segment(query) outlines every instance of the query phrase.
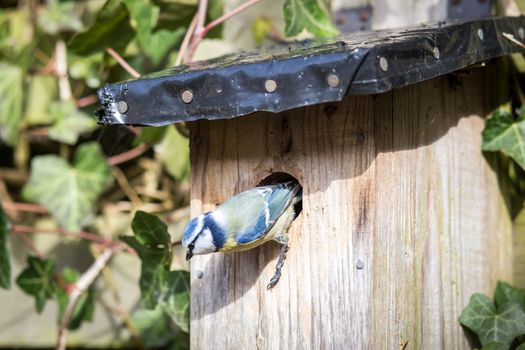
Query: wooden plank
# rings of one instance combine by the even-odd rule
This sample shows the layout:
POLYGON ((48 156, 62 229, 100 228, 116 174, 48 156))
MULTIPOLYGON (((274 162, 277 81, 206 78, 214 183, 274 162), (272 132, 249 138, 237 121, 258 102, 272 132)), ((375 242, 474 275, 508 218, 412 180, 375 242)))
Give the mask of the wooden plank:
POLYGON ((324 349, 346 348, 365 349, 468 348, 457 318, 473 292, 491 294, 497 279, 512 280, 512 242, 510 219, 499 190, 497 178, 480 151, 482 118, 490 110, 485 70, 479 69, 453 79, 444 77, 377 96, 349 97, 340 103, 320 105, 278 114, 258 113, 248 117, 217 121, 200 121, 191 124, 192 204, 193 216, 210 209, 234 194, 251 187, 273 172, 284 171, 300 179, 304 190, 303 212, 292 226, 290 250, 279 285, 269 292, 265 287, 274 270, 278 247, 271 243, 248 252, 194 257, 192 261, 191 344, 193 349, 228 349, 279 348, 324 349))

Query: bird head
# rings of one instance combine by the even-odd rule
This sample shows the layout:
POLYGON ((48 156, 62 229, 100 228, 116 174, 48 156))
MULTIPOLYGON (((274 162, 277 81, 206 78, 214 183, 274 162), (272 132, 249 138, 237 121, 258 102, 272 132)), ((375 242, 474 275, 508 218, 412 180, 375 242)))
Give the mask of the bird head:
POLYGON ((183 234, 182 244, 186 251, 186 260, 189 260, 194 254, 204 254, 216 252, 218 249, 214 243, 212 232, 206 223, 209 213, 205 213, 194 218, 187 225, 183 234))

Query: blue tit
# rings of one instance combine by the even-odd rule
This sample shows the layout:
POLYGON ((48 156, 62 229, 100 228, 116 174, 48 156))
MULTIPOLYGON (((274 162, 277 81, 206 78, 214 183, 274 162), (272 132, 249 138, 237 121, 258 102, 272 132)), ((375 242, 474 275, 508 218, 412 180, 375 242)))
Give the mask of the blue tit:
POLYGON ((302 189, 299 183, 294 180, 282 183, 252 188, 231 198, 219 206, 213 211, 205 213, 192 219, 186 227, 183 235, 182 244, 187 252, 186 261, 196 254, 206 254, 216 252, 233 252, 251 249, 271 240, 277 241, 281 246, 275 273, 268 285, 268 289, 273 288, 281 276, 281 271, 288 248, 288 229, 301 210, 302 198, 302 189))

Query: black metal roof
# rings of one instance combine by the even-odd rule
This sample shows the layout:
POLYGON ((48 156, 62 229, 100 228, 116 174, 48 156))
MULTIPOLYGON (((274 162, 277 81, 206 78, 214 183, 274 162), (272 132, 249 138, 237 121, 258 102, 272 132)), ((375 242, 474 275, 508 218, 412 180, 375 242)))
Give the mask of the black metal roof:
POLYGON ((242 116, 257 111, 279 112, 299 107, 332 101, 338 101, 348 94, 375 94, 449 73, 488 59, 516 52, 525 52, 520 46, 504 37, 503 33, 512 34, 519 42, 525 39, 525 17, 490 18, 464 22, 440 23, 407 29, 347 34, 335 39, 309 40, 278 45, 250 52, 224 56, 217 59, 193 63, 146 75, 140 78, 107 85, 97 92, 102 106, 96 114, 101 124, 129 124, 158 126, 172 123, 202 119, 221 119, 242 116))

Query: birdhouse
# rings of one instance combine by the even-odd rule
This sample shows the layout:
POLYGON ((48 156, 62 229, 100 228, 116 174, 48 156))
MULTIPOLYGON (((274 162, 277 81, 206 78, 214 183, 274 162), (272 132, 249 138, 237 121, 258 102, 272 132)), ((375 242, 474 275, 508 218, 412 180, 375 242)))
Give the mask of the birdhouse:
POLYGON ((197 256, 191 263, 191 344, 193 349, 275 349, 280 348, 347 349, 466 348, 468 344, 457 318, 474 292, 491 294, 498 279, 512 281, 513 244, 510 218, 495 170, 480 151, 484 119, 499 103, 493 92, 495 79, 504 79, 505 73, 490 59, 524 51, 503 34, 522 35, 525 18, 492 18, 391 31, 351 34, 335 39, 296 42, 180 67, 104 87, 98 92, 103 107, 99 115, 100 123, 156 126, 184 122, 190 127, 191 207, 194 216, 210 210, 232 196, 256 185, 296 178, 303 187, 303 208, 290 230, 290 248, 279 284, 269 291, 266 286, 273 272, 280 247, 272 242, 246 252, 197 256))

